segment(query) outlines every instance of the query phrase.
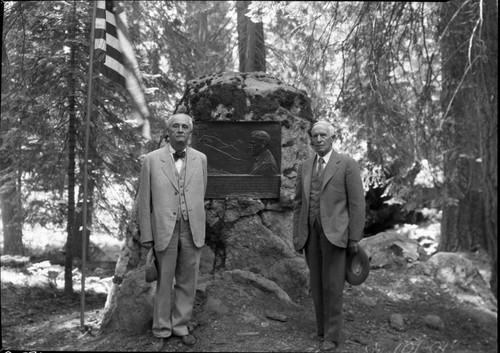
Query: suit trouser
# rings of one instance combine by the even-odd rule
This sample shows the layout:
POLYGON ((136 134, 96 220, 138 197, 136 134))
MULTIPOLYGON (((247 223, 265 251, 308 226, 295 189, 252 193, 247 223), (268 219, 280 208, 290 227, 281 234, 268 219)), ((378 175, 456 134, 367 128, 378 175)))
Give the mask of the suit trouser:
POLYGON ((305 249, 306 261, 310 271, 310 284, 315 311, 318 335, 334 342, 339 343, 342 338, 343 316, 343 293, 345 277, 346 249, 335 246, 328 241, 319 221, 315 221, 313 226, 309 226, 309 234, 305 249))
POLYGON ((201 255, 201 248, 197 248, 193 241, 189 223, 181 218, 176 223, 172 237, 166 249, 160 252, 155 252, 158 263, 158 274, 157 285, 154 303, 153 326, 153 334, 157 337, 167 338, 172 335, 181 336, 189 334, 187 326, 192 314, 196 290, 196 286, 201 255))

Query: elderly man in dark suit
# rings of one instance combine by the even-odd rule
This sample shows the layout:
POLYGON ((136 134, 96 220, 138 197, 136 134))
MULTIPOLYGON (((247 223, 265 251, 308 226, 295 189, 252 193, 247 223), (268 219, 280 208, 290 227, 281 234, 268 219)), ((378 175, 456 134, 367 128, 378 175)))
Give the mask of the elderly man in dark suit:
POLYGON ((145 248, 153 248, 157 260, 158 276, 154 305, 153 324, 152 330, 154 335, 161 339, 160 344, 164 345, 166 339, 172 336, 179 336, 185 345, 195 345, 196 339, 190 333, 187 326, 192 314, 196 290, 196 285, 202 249, 205 241, 205 218, 204 198, 207 184, 207 159, 204 154, 188 146, 193 128, 191 116, 184 114, 174 114, 167 121, 167 130, 168 142, 165 146, 146 155, 142 166, 138 196, 138 207, 141 242, 145 248))
POLYGON ((321 351, 334 352, 342 340, 343 314, 342 310, 346 263, 346 253, 357 252, 357 242, 362 239, 365 219, 365 206, 364 191, 358 165, 351 157, 333 151, 334 128, 329 122, 321 121, 314 124, 311 133, 311 141, 316 154, 303 162, 299 167, 294 202, 294 223, 293 232, 295 249, 299 252, 305 251, 306 262, 310 271, 310 283, 315 311, 318 337, 321 341, 321 351))

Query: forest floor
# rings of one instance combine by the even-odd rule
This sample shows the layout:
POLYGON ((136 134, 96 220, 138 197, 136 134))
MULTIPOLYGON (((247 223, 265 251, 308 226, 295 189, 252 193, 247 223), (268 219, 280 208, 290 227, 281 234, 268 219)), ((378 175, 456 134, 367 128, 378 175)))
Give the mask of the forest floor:
MULTIPOLYGON (((496 310, 475 304, 474 300, 462 301, 453 296, 448 289, 438 284, 430 277, 417 270, 417 265, 387 269, 372 269, 366 282, 358 286, 346 285, 344 308, 345 316, 344 333, 345 339, 337 352, 396 353, 439 352, 498 352, 496 310), (431 327, 424 318, 430 314, 438 316, 444 324, 440 327, 431 327), (391 314, 399 314, 405 319, 398 328, 390 324, 391 314)), ((159 350, 158 342, 149 331, 141 335, 133 335, 119 331, 104 335, 99 333, 99 325, 107 295, 101 287, 88 285, 85 297, 84 330, 82 326, 80 295, 77 290, 72 297, 63 296, 62 289, 49 277, 37 277, 27 270, 32 263, 17 267, 5 266, 2 260, 1 303, 2 350, 45 351, 140 351, 147 352, 159 350)), ((223 281, 220 275, 212 278, 205 291, 198 293, 191 327, 198 342, 192 347, 185 346, 176 338, 170 339, 162 350, 174 352, 190 351, 203 352, 228 351, 235 352, 318 352, 320 344, 315 337, 315 323, 312 302, 309 295, 299 292, 290 294, 296 305, 290 305, 252 286, 223 281)), ((106 278, 112 277, 114 268, 111 264, 99 271, 99 277, 106 278)))

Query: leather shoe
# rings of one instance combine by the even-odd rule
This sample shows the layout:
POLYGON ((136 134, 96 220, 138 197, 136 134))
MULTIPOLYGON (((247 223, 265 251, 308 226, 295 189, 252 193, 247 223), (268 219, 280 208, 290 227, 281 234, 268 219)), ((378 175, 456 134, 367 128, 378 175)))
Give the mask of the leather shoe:
POLYGON ((314 333, 310 335, 310 339, 320 341, 318 342, 323 342, 324 338, 324 336, 323 335, 319 335, 314 333))
POLYGON ((181 336, 181 341, 184 345, 191 346, 195 344, 196 342, 196 338, 192 335, 188 334, 188 335, 181 336))
POLYGON ((320 350, 322 352, 333 352, 336 350, 337 346, 338 345, 334 342, 329 340, 324 340, 321 345, 320 350))
POLYGON ((158 337, 156 339, 156 343, 155 341, 153 350, 159 352, 164 351, 164 348, 167 342, 168 338, 164 338, 158 337))

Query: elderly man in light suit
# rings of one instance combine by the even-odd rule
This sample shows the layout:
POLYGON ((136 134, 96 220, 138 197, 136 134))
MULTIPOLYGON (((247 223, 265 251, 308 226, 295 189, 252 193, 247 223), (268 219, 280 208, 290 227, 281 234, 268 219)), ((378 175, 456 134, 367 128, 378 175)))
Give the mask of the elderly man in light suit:
POLYGON ((335 351, 341 341, 343 321, 343 294, 346 266, 346 253, 357 252, 357 242, 362 239, 365 219, 365 206, 364 191, 358 165, 351 157, 333 151, 334 128, 329 122, 321 121, 314 124, 311 133, 311 142, 316 154, 303 162, 299 167, 294 202, 294 223, 293 232, 295 249, 300 253, 305 250, 306 261, 310 271, 310 283, 316 318, 318 338, 322 341, 320 350, 330 352, 335 351))
POLYGON ((205 218, 204 199, 207 183, 207 159, 204 154, 188 146, 193 128, 191 116, 184 114, 174 114, 167 121, 168 144, 162 148, 147 154, 143 160, 138 197, 138 207, 141 242, 145 248, 154 248, 158 269, 158 277, 154 305, 153 325, 152 330, 154 335, 161 339, 159 343, 163 346, 169 336, 179 336, 185 345, 195 345, 196 339, 189 331, 187 326, 192 314, 196 290, 196 285, 202 249, 205 241, 205 218))

